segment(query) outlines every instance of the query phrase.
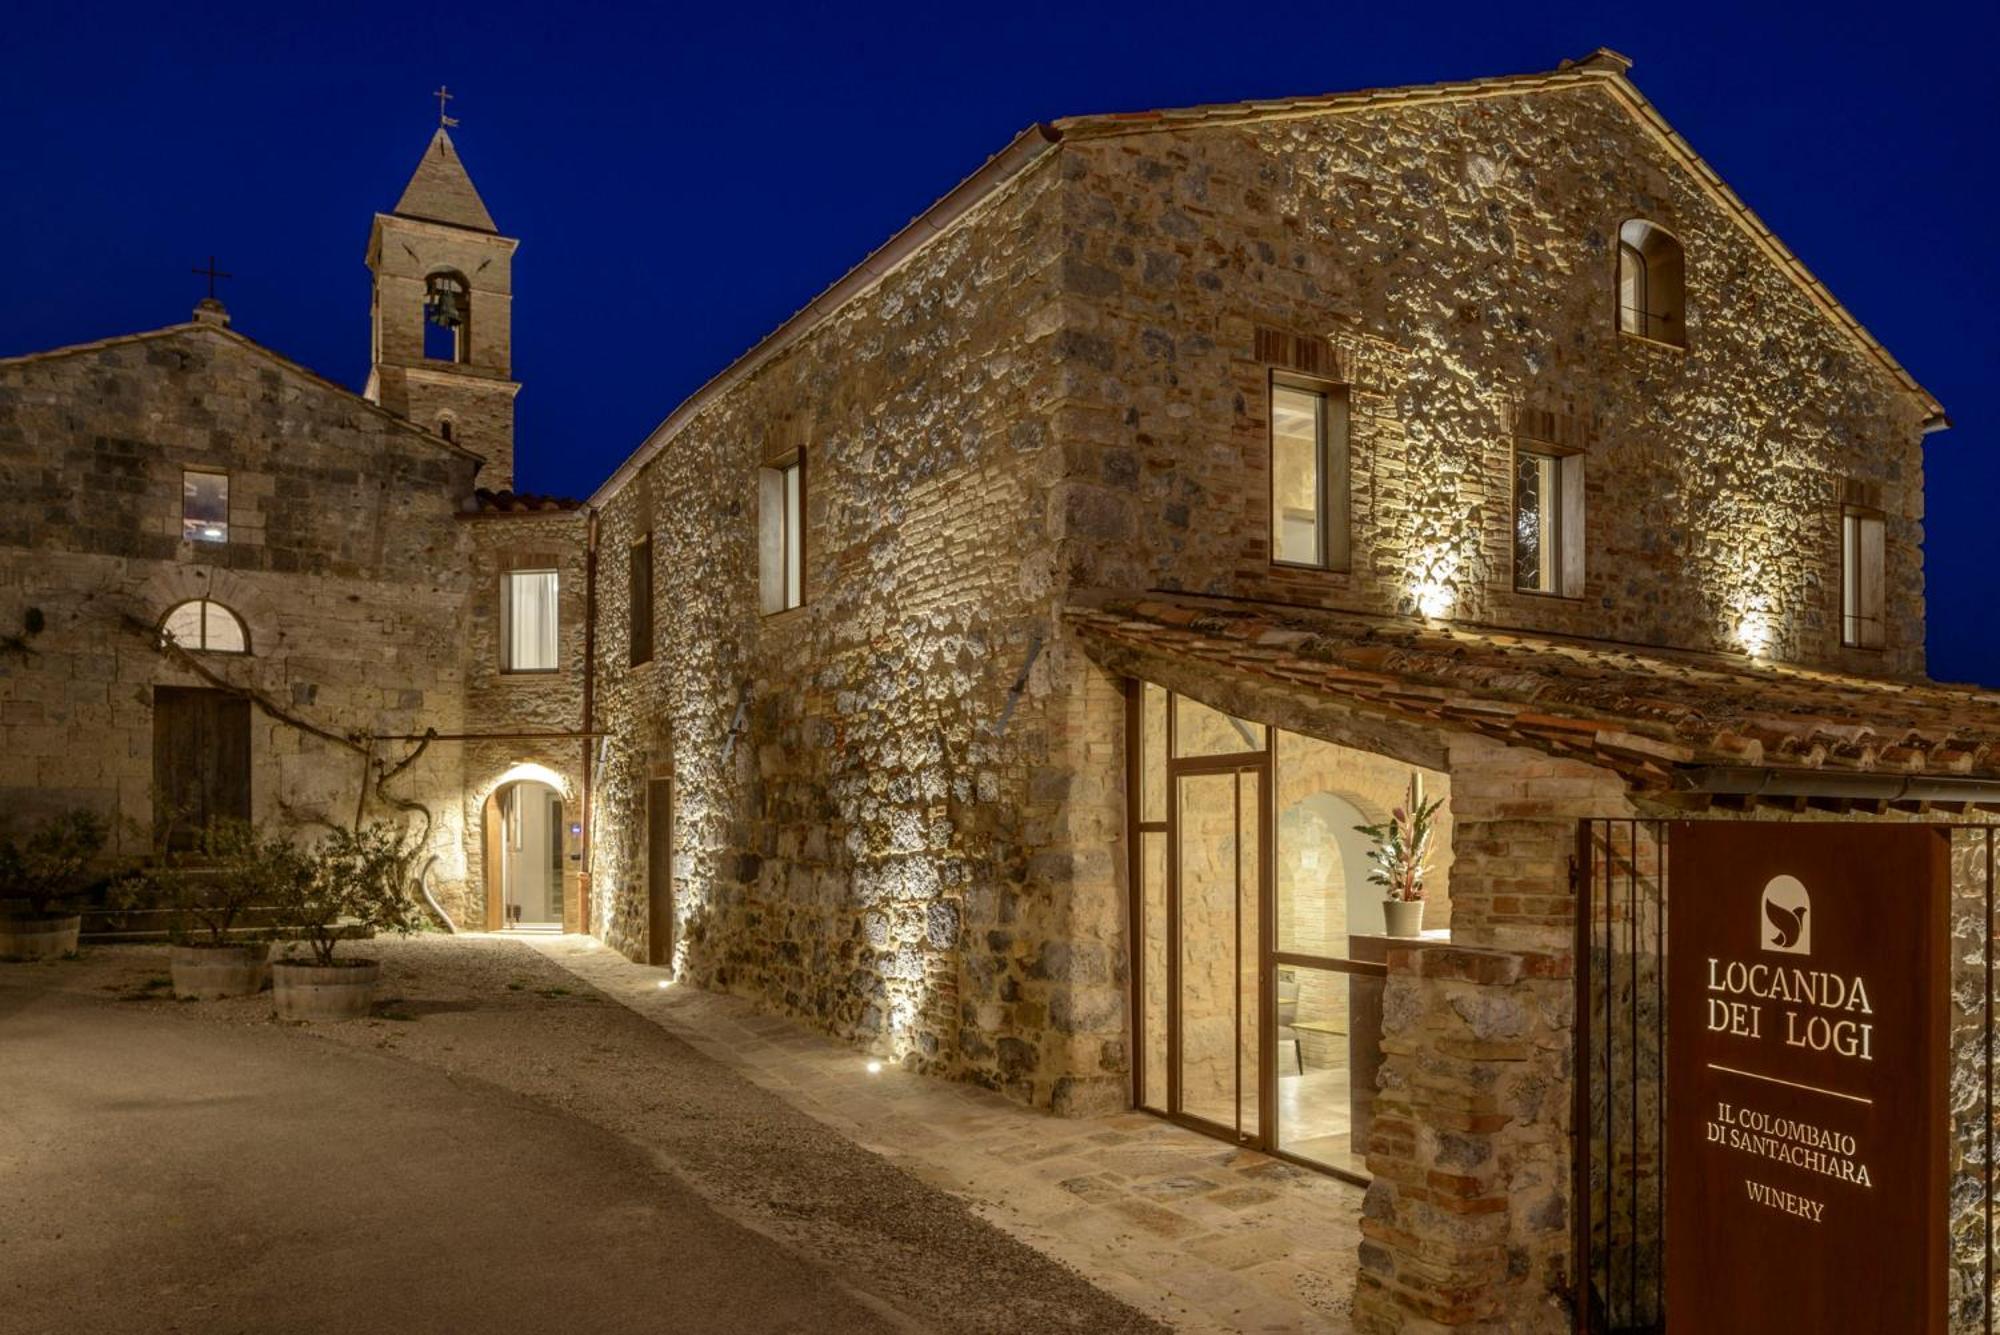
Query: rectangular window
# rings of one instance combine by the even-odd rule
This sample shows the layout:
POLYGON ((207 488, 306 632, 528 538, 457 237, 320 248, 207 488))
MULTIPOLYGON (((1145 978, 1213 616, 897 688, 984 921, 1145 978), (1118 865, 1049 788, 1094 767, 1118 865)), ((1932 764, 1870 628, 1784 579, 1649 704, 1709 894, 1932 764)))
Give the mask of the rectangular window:
POLYGON ((1514 456, 1513 540, 1516 590, 1576 597, 1583 592, 1583 501, 1582 454, 1539 449, 1517 444, 1514 456))
POLYGON ((228 539, 228 476, 223 473, 193 470, 183 470, 183 536, 186 541, 226 543, 228 539))
POLYGON ((556 671, 558 667, 558 574, 555 570, 510 571, 503 576, 503 670, 510 672, 556 671))
POLYGON ((653 656, 653 571, 652 538, 649 532, 632 545, 629 552, 628 621, 630 664, 636 666, 650 661, 653 656))
POLYGON ((1338 392, 1274 378, 1270 390, 1271 454, 1271 523, 1272 561, 1281 564, 1340 570, 1348 565, 1348 516, 1347 417, 1345 396, 1338 392))
POLYGON ((804 460, 802 452, 759 470, 759 518, 760 606, 765 614, 786 611, 803 605, 804 550, 804 460))
POLYGON ((1850 647, 1881 648, 1885 642, 1885 519, 1881 513, 1847 508, 1843 513, 1843 644, 1850 647))

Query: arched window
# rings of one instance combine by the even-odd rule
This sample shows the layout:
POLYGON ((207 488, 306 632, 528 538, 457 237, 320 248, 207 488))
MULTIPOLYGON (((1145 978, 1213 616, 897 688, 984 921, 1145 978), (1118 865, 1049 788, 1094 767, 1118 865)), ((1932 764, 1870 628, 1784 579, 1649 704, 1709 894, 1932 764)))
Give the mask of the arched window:
POLYGON ((247 632, 241 619, 227 607, 207 599, 195 599, 181 603, 170 610, 162 620, 160 630, 162 642, 170 641, 188 650, 218 653, 247 654, 249 650, 247 632))
POLYGON ((470 296, 469 285, 463 275, 451 270, 441 270, 426 277, 425 314, 425 355, 427 359, 465 363, 470 361, 469 323, 470 319, 470 296))
POLYGON ((1682 246, 1669 232, 1644 219, 1631 219, 1621 225, 1618 258, 1619 327, 1622 332, 1677 346, 1685 346, 1684 317, 1684 266, 1682 246))
POLYGON ((437 434, 447 442, 455 442, 455 426, 454 419, 448 414, 439 415, 437 426, 437 434))

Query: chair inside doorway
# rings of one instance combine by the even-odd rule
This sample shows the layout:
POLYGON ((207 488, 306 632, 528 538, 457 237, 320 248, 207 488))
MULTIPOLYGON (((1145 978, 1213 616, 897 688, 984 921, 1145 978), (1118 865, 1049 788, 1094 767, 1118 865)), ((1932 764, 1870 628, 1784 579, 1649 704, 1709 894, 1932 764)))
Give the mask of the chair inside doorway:
POLYGON ((498 913, 489 913, 489 926, 508 931, 561 932, 563 923, 564 805, 561 794, 548 784, 529 778, 500 786, 486 806, 489 899, 497 902, 498 913))

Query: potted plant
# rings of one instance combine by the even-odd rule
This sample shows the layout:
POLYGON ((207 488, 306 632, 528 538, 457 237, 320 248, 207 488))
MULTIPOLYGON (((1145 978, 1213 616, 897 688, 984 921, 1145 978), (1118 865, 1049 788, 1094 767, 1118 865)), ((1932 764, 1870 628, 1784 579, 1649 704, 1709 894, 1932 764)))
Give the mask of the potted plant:
POLYGON ((225 819, 211 822, 199 831, 193 852, 179 859, 167 853, 161 866, 144 877, 153 886, 169 891, 177 913, 170 964, 174 995, 181 999, 220 998, 254 995, 269 982, 269 941, 231 939, 237 919, 247 910, 274 897, 275 887, 291 874, 301 855, 283 838, 261 835, 254 826, 241 820, 225 819))
POLYGON ((92 880, 92 866, 107 840, 106 822, 90 811, 78 809, 46 819, 23 838, 0 839, 0 959, 34 960, 75 954, 82 920, 73 900, 92 880))
POLYGON ((274 898, 310 946, 310 959, 285 958, 271 965, 276 1013, 286 1019, 352 1019, 370 1012, 380 975, 379 961, 335 959, 336 945, 353 928, 410 932, 418 923, 410 888, 410 859, 397 829, 377 822, 351 831, 338 828, 310 849, 296 852, 296 859, 273 884, 274 898))
POLYGON ((1354 827, 1375 842, 1368 855, 1371 866, 1369 881, 1386 889, 1384 904, 1385 930, 1390 937, 1414 937, 1421 936, 1425 886, 1435 834, 1435 817, 1443 799, 1424 800, 1419 780, 1413 775, 1404 805, 1395 809, 1387 822, 1354 827))

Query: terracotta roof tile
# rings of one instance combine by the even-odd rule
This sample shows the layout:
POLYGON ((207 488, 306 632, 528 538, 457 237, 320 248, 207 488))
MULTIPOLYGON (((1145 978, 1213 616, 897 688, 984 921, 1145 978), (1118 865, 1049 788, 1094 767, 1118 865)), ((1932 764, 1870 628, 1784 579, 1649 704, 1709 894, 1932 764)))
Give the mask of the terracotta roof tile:
POLYGON ((1363 711, 1473 731, 1502 741, 1593 760, 1650 789, 1671 784, 1677 768, 1700 765, 2000 779, 2000 714, 1993 691, 1914 680, 1870 678, 1718 654, 1636 648, 1428 624, 1406 619, 1210 599, 1192 595, 1125 597, 1100 593, 1079 598, 1065 615, 1091 651, 1142 664, 1146 655, 1191 658, 1289 690, 1342 698, 1363 711))

